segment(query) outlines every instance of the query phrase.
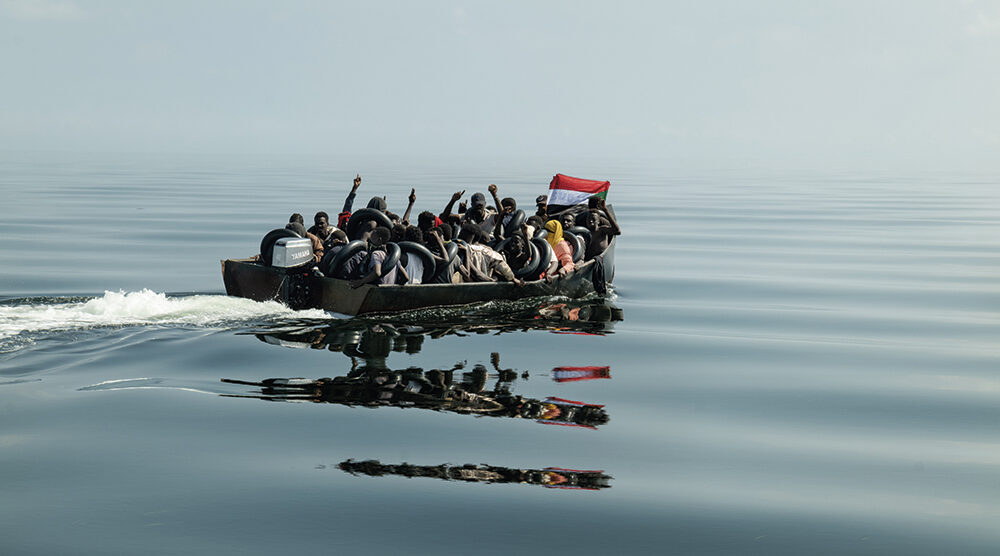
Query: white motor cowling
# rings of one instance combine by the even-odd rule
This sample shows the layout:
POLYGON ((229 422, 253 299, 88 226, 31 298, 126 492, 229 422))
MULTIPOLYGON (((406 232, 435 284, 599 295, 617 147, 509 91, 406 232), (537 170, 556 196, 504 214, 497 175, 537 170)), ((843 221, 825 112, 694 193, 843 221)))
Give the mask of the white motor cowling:
POLYGON ((313 258, 312 241, 308 238, 293 238, 285 237, 277 240, 274 245, 272 259, 272 266, 286 268, 297 267, 312 262, 313 258))

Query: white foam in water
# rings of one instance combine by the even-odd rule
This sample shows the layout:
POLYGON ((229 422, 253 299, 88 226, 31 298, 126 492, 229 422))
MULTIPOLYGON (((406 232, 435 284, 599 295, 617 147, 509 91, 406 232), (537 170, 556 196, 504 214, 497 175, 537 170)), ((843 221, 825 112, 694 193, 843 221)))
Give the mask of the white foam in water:
POLYGON ((8 305, 0 305, 0 340, 26 332, 56 331, 95 327, 158 324, 178 324, 208 326, 231 322, 276 318, 326 319, 332 316, 321 310, 295 311, 275 301, 261 302, 222 295, 197 295, 182 297, 168 297, 164 294, 145 289, 137 292, 105 292, 104 296, 84 302, 8 305))

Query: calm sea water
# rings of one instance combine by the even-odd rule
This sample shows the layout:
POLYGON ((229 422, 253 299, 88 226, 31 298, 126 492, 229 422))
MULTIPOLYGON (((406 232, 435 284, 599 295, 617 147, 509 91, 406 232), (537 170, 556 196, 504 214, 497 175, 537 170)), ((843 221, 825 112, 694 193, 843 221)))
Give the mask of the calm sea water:
POLYGON ((7 154, 0 158, 0 548, 3 554, 266 554, 300 550, 353 553, 996 554, 1000 544, 1000 177, 956 174, 888 175, 710 170, 684 173, 661 163, 608 160, 356 160, 7 154), (417 187, 417 209, 439 210, 453 190, 481 191, 491 182, 529 206, 555 172, 612 180, 610 197, 625 231, 618 246, 615 292, 611 301, 562 305, 559 299, 355 320, 224 297, 218 260, 255 254, 260 237, 295 212, 338 211, 355 171, 365 176, 358 202, 387 193, 390 210, 402 211, 410 186, 417 187), (445 379, 476 395, 459 404, 419 393, 445 379), (304 387, 261 381, 306 378, 304 387), (318 387, 314 381, 325 376, 344 388, 318 387), (538 410, 521 416, 510 400, 538 410))

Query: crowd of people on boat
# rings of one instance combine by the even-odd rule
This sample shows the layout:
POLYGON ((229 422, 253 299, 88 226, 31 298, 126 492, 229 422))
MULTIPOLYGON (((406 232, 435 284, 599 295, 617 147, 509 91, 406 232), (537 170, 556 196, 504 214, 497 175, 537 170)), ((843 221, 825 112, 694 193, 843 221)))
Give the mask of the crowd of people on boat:
POLYGON ((367 284, 398 284, 492 282, 502 281, 522 285, 525 280, 545 279, 551 281, 574 271, 576 265, 594 259, 600 259, 610 242, 622 232, 602 196, 591 196, 585 204, 567 207, 549 207, 546 194, 535 198, 535 212, 529 216, 512 197, 500 199, 497 185, 491 183, 487 190, 493 201, 491 206, 482 192, 473 193, 468 202, 462 201, 465 191, 455 192, 438 215, 426 210, 417 214, 415 223, 410 219, 416 200, 416 189, 411 189, 405 210, 401 216, 388 210, 385 196, 373 196, 364 208, 353 211, 355 199, 363 178, 358 174, 334 224, 326 211, 315 212, 312 226, 307 229, 302 214, 292 214, 285 228, 312 242, 314 270, 319 274, 349 281, 354 288, 367 284))

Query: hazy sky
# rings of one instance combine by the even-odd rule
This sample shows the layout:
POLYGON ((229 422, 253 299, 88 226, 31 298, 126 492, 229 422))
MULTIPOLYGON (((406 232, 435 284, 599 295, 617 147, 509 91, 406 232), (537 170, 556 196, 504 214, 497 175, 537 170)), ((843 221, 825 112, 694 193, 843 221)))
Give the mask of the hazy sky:
POLYGON ((1000 1, 873 1, 508 2, 158 1, 0 0, 0 150, 239 152, 476 155, 493 153, 635 156, 702 161, 745 160, 774 164, 923 165, 995 171, 1000 163, 1000 1))

